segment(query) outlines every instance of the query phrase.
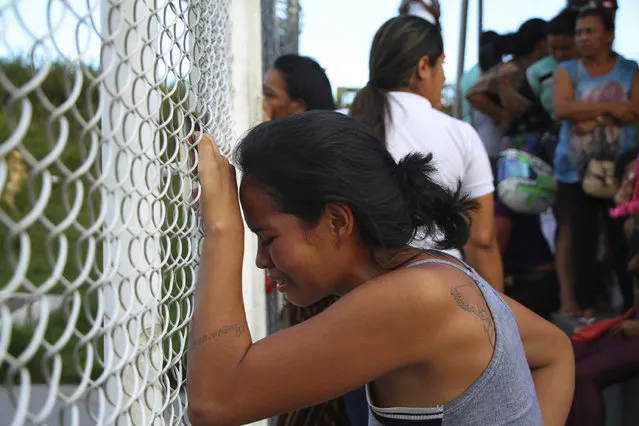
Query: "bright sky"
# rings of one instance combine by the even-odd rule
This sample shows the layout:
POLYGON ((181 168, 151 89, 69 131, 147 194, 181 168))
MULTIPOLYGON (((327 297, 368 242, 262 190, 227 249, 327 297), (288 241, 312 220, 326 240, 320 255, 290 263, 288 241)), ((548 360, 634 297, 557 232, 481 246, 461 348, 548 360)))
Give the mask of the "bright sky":
MULTIPOLYGON (((396 15, 400 0, 299 0, 302 8, 302 31, 300 43, 301 53, 315 58, 326 69, 334 88, 345 86, 361 87, 368 79, 368 58, 371 42, 375 32, 383 22, 396 15)), ((64 55, 71 60, 78 57, 77 50, 83 52, 81 56, 84 61, 95 61, 99 51, 99 41, 95 28, 99 28, 99 0, 19 0, 11 7, 9 0, 0 0, 0 57, 13 53, 25 53, 32 45, 34 40, 52 32, 56 34, 57 46, 47 42, 49 55, 54 56, 64 55), (80 27, 80 46, 76 47, 75 25, 68 24, 77 22, 76 16, 89 15, 91 11, 97 22, 86 21, 86 25, 80 27)), ((551 18, 565 5, 565 0, 484 0, 484 28, 504 32, 515 31, 522 22, 532 17, 551 18)), ((617 50, 627 57, 639 60, 639 47, 636 24, 639 13, 639 0, 619 0, 620 10, 617 17, 617 50)), ((457 64, 461 0, 441 0, 442 7, 445 48, 447 59, 445 65, 448 81, 454 82, 457 64)), ((470 0, 466 63, 467 68, 475 63, 477 55, 477 0, 470 0)), ((46 50, 39 49, 40 55, 46 50)))
MULTIPOLYGON (((388 19, 396 15, 400 0, 300 0, 303 15, 300 48, 301 53, 315 58, 326 70, 334 89, 338 87, 362 87, 368 79, 368 58, 372 39, 377 29, 388 19)), ((538 17, 551 20, 566 4, 566 0, 484 0, 484 29, 491 29, 501 33, 516 31, 520 24, 529 18, 538 17)), ((445 68, 447 79, 450 83, 455 80, 459 47, 461 0, 439 0, 442 7, 442 23, 446 57, 445 68)), ((637 24, 639 17, 639 0, 618 0, 620 9, 617 18, 617 32, 615 46, 618 52, 629 58, 639 60, 639 48, 637 24)), ((466 70, 475 64, 477 59, 478 0, 470 0, 466 58, 466 70)))

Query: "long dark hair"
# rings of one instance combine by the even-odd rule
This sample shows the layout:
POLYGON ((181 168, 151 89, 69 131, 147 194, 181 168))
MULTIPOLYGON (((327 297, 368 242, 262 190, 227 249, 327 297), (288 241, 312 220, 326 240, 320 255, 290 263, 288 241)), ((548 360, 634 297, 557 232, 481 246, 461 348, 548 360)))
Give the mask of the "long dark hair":
POLYGON ((375 35, 370 52, 369 67, 369 83, 357 93, 350 110, 350 115, 359 118, 372 129, 375 135, 382 141, 386 141, 386 133, 385 119, 389 118, 388 101, 386 95, 388 91, 408 87, 411 76, 415 73, 419 60, 425 56, 429 59, 430 66, 435 66, 437 60, 443 53, 443 42, 440 27, 418 17, 405 15, 393 18, 382 25, 375 35))
POLYGON ((323 68, 314 60, 308 57, 292 54, 287 54, 276 58, 273 68, 280 72, 284 79, 288 96, 293 100, 302 99, 308 110, 313 110, 317 109, 326 110, 335 110, 336 107, 334 101, 330 82, 323 68))
POLYGON ((315 224, 320 218, 326 203, 344 203, 351 208, 360 239, 372 251, 404 248, 415 236, 419 228, 431 237, 439 230, 444 235, 436 244, 440 249, 459 248, 465 244, 469 234, 470 219, 467 211, 477 205, 460 194, 460 186, 454 191, 439 185, 432 179, 435 169, 431 162, 432 156, 413 152, 396 163, 382 142, 362 122, 336 112, 310 111, 257 125, 237 146, 234 157, 243 174, 243 181, 261 187, 272 197, 279 211, 294 215, 306 223, 315 224))

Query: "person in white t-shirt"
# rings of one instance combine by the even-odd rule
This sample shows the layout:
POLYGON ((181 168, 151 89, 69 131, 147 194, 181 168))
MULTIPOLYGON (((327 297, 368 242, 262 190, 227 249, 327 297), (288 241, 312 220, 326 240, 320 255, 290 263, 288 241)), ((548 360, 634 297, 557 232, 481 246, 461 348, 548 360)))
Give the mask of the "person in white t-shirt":
MULTIPOLYGON (((369 82, 357 95, 348 114, 364 121, 386 145, 396 160, 411 152, 433 153, 436 180, 452 188, 458 188, 464 194, 478 202, 479 208, 472 213, 472 225, 469 239, 464 247, 458 247, 463 251, 465 259, 496 289, 503 290, 503 273, 500 254, 494 233, 493 194, 494 188, 492 171, 485 148, 476 131, 468 124, 441 112, 442 91, 445 79, 442 65, 444 58, 442 34, 438 26, 416 16, 401 15, 386 22, 375 35, 371 50, 369 65, 369 82)), ((417 238, 412 244, 426 248, 437 246, 437 238, 429 240, 417 238)), ((454 255, 461 256, 459 250, 454 255)))

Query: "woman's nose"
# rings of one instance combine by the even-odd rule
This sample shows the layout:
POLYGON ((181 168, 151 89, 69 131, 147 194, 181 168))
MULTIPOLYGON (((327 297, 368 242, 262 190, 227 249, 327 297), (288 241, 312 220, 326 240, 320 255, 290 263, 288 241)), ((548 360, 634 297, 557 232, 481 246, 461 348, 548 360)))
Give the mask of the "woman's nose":
POLYGON ((264 247, 263 245, 258 243, 258 247, 255 260, 256 266, 260 269, 267 269, 273 266, 272 260, 271 260, 268 248, 264 247))
POLYGON ((265 99, 263 101, 263 112, 262 117, 263 121, 270 121, 272 118, 272 108, 269 102, 265 99))

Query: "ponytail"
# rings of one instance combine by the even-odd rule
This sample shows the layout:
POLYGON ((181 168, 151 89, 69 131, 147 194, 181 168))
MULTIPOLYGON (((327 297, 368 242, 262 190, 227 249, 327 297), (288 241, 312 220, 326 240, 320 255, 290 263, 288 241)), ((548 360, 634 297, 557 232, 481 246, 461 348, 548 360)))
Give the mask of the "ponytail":
POLYGON ((516 57, 520 56, 523 53, 518 34, 516 33, 510 33, 501 35, 493 42, 492 47, 494 56, 501 58, 508 55, 512 55, 516 57))
POLYGON ((478 208, 477 202, 461 194, 461 181, 458 182, 457 189, 453 191, 438 184, 433 179, 436 169, 432 162, 432 154, 411 153, 401 159, 397 167, 397 174, 410 214, 415 235, 422 228, 426 236, 436 235, 439 230, 443 235, 442 239, 434 241, 438 249, 462 248, 469 238, 471 221, 470 211, 478 208))
POLYGON ((371 129, 377 138, 386 145, 386 129, 385 120, 390 112, 388 106, 388 100, 385 91, 377 87, 376 82, 368 82, 365 87, 359 90, 349 111, 349 115, 358 118, 371 129))

